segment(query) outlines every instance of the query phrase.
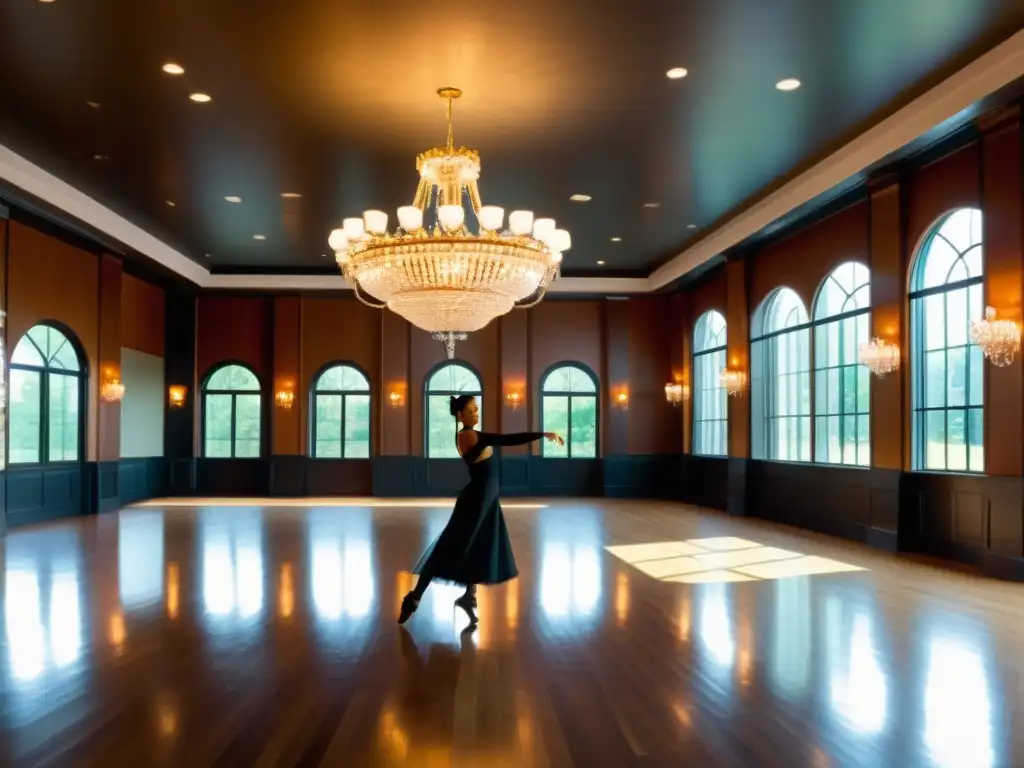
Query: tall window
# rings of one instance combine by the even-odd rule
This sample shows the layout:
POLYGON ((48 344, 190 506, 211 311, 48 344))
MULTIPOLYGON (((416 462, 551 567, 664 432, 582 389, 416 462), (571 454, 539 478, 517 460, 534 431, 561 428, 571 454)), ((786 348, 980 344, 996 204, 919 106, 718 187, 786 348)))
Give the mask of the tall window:
POLYGON ((789 288, 780 288, 765 299, 754 314, 752 323, 751 372, 752 443, 754 458, 788 461, 811 461, 810 380, 810 358, 809 325, 806 309, 797 294, 789 288))
POLYGON ((454 418, 450 415, 450 397, 465 394, 475 396, 480 409, 478 429, 482 429, 483 420, 482 405, 482 387, 478 375, 464 363, 450 362, 439 367, 427 378, 425 395, 426 399, 426 453, 428 458, 459 458, 455 442, 456 426, 454 418))
POLYGON ((352 365, 338 364, 326 368, 315 380, 313 387, 313 419, 311 440, 313 458, 370 458, 371 406, 369 381, 363 373, 352 365))
POLYGON ((858 363, 859 346, 869 340, 870 311, 870 276, 868 268, 856 262, 847 262, 838 266, 826 279, 819 292, 814 305, 815 460, 819 462, 868 466, 870 462, 870 371, 858 363))
POLYGON ((971 321, 983 317, 983 283, 982 213, 976 209, 960 209, 943 217, 926 237, 916 257, 910 280, 912 391, 913 422, 912 427, 913 469, 925 470, 984 472, 984 439, 983 428, 984 400, 983 353, 970 340, 969 328, 971 321))
POLYGON ((595 376, 580 364, 571 363, 559 366, 551 370, 544 378, 541 384, 542 398, 542 430, 546 432, 557 432, 565 438, 565 444, 561 446, 545 441, 542 445, 542 456, 549 458, 595 458, 597 454, 598 389, 595 376))
POLYGON ((721 370, 726 367, 727 349, 726 321, 718 311, 710 310, 701 315, 695 326, 693 360, 693 400, 694 416, 693 453, 700 455, 723 456, 727 454, 727 436, 728 420, 727 393, 720 383, 721 370))
POLYGON ((81 443, 84 423, 83 394, 84 373, 81 359, 73 342, 59 330, 47 325, 37 325, 30 329, 15 346, 10 363, 9 410, 9 464, 39 464, 77 461, 81 459, 81 443))
POLYGON ((258 378, 250 369, 238 364, 228 364, 214 370, 206 379, 203 389, 203 455, 208 458, 255 458, 260 456, 261 440, 261 390, 258 378))

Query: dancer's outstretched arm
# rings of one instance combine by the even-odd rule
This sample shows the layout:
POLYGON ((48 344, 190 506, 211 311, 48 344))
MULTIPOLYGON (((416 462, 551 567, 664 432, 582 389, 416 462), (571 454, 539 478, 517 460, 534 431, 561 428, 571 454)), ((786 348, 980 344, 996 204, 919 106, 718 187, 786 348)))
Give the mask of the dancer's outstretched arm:
POLYGON ((479 443, 484 447, 495 446, 513 446, 522 445, 544 439, 563 445, 564 441, 557 433, 529 432, 502 434, 466 430, 459 435, 459 444, 463 453, 479 443))

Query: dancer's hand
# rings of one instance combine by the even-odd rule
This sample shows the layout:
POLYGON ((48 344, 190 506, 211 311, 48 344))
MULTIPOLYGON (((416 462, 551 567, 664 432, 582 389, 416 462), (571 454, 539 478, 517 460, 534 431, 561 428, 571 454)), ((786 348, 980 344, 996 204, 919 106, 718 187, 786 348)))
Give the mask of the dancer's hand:
POLYGON ((549 432, 544 434, 544 436, 548 441, 553 442, 560 446, 564 445, 564 439, 558 434, 553 432, 549 432))

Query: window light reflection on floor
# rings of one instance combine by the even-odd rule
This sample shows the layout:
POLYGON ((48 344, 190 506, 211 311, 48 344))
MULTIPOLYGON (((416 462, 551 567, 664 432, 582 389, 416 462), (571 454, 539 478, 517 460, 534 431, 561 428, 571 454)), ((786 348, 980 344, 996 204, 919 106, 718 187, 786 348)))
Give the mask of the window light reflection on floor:
POLYGON ((865 570, 861 567, 826 558, 763 545, 755 541, 734 537, 714 537, 654 543, 605 547, 606 551, 649 576, 662 581, 690 584, 757 581, 865 570))

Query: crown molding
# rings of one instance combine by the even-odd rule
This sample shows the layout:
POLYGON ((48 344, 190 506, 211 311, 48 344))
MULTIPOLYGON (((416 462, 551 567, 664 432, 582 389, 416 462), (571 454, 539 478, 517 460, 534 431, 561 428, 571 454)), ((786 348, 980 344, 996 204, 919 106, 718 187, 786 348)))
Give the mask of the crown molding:
MULTIPOLYGON (((967 110, 983 98, 1024 76, 1024 34, 1022 30, 754 205, 735 216, 644 278, 563 278, 554 282, 548 292, 555 294, 633 294, 660 290, 712 259, 724 253, 792 211, 887 157, 929 130, 967 110)), ((102 204, 0 144, 0 180, 35 197, 98 230, 204 289, 330 291, 346 290, 348 286, 340 276, 266 275, 234 275, 214 274, 102 204)))

